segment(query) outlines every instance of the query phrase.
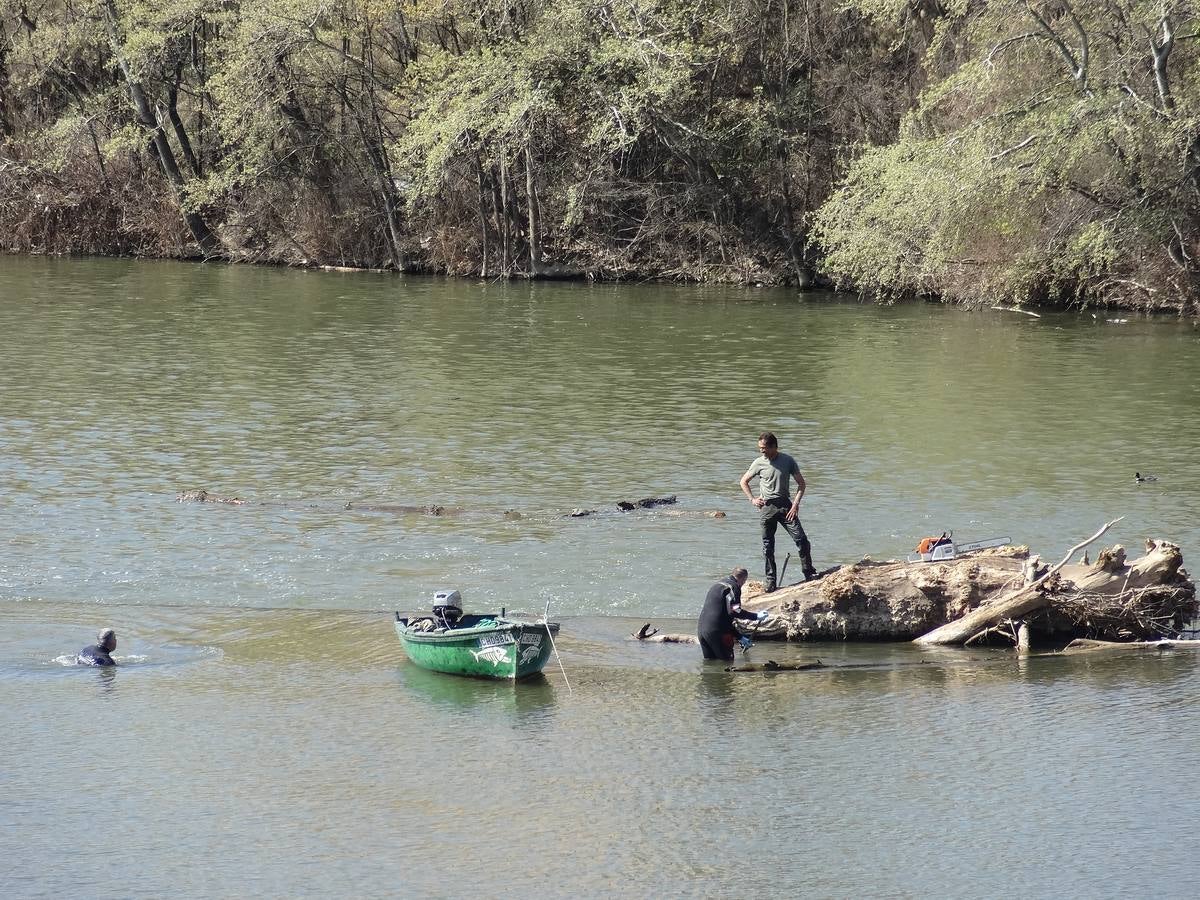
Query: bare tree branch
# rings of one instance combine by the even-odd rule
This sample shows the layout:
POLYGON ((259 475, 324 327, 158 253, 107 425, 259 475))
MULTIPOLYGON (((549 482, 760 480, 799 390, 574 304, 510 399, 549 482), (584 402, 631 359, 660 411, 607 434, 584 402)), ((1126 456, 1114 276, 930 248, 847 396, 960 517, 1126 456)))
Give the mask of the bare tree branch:
POLYGON ((990 156, 989 157, 989 162, 994 162, 1010 154, 1025 148, 1035 141, 1039 139, 1040 135, 1034 134, 1028 137, 1023 141, 1018 144, 990 156))
POLYGON ((984 61, 985 66, 992 67, 994 58, 1011 46, 1031 38, 1038 39, 1047 39, 1044 34, 1037 32, 1027 32, 1027 33, 1019 35, 1003 40, 992 47, 984 61))
POLYGON ((1171 92, 1167 68, 1168 62, 1174 43, 1174 35, 1169 17, 1164 15, 1160 21, 1159 26, 1162 36, 1161 41, 1156 40, 1154 35, 1145 29, 1151 48, 1152 62, 1156 85, 1163 107, 1168 110, 1174 109, 1175 102, 1171 92))
POLYGON ((1068 69, 1081 90, 1086 90, 1086 70, 1088 49, 1086 34, 1070 6, 1063 1, 1066 8, 1083 40, 1079 59, 1063 39, 1033 6, 1031 0, 1025 0, 1025 7, 1048 40, 1056 46, 1067 62, 1068 69))
POLYGON ((1143 98, 1127 83, 1123 83, 1118 86, 1140 105, 1144 106, 1148 110, 1152 112, 1157 116, 1169 119, 1171 118, 1168 114, 1158 107, 1143 98))

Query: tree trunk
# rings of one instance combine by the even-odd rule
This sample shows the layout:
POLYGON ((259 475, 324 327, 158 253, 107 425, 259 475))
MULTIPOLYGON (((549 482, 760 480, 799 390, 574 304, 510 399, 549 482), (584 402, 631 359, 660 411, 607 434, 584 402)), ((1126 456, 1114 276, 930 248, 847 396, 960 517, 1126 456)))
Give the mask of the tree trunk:
POLYGON ((1005 620, 1020 617, 1044 607, 1050 603, 1050 595, 1041 590, 1041 581, 979 608, 958 620, 946 624, 916 639, 915 643, 927 645, 940 645, 963 644, 979 633, 1005 620))
POLYGON ((168 88, 167 115, 186 162, 194 175, 198 177, 202 175, 200 163, 194 153, 183 122, 178 112, 177 106, 178 94, 178 73, 176 83, 168 88))
POLYGON ((372 122, 365 122, 358 112, 353 113, 353 118, 377 182, 377 186, 387 227, 387 235, 394 266, 400 271, 404 270, 402 251, 403 242, 399 219, 400 204, 387 156, 378 127, 378 120, 373 91, 369 90, 372 122))
POLYGON ((482 163, 477 155, 475 159, 477 180, 477 197, 480 227, 481 253, 481 262, 480 275, 483 279, 488 277, 488 255, 489 251, 487 218, 485 194, 484 173, 482 163))
POLYGON ((380 115, 373 64, 373 34, 368 30, 361 35, 362 61, 352 60, 349 37, 343 36, 342 49, 344 63, 355 66, 360 80, 357 98, 350 98, 347 79, 343 78, 339 86, 343 108, 353 121, 376 181, 375 188, 378 194, 386 224, 386 236, 393 264, 397 270, 404 271, 403 238, 400 222, 401 202, 390 166, 384 130, 380 115), (366 110, 362 108, 361 103, 366 103, 366 110), (358 105, 354 99, 361 99, 358 105))
POLYGON ((789 181, 789 165, 788 156, 785 149, 782 155, 781 166, 781 190, 783 202, 784 219, 788 249, 796 279, 797 287, 802 290, 806 290, 813 286, 813 271, 808 267, 801 255, 803 244, 798 238, 789 181))
POLYGON ((7 106, 6 97, 9 91, 9 78, 6 59, 10 47, 9 38, 5 31, 2 20, 0 23, 0 139, 10 134, 12 130, 7 106))
POLYGON ((527 203, 528 211, 529 246, 530 262, 530 276, 536 278, 542 273, 542 255, 540 237, 540 220, 534 177, 532 153, 528 145, 525 149, 527 203))
POLYGON ((186 208, 184 195, 185 181, 164 130, 149 102, 140 83, 133 75, 123 52, 118 15, 113 0, 105 0, 104 9, 114 56, 126 82, 133 107, 139 122, 150 133, 163 173, 173 187, 180 202, 181 211, 193 237, 207 255, 217 255, 221 249, 221 244, 208 227, 201 215, 186 208))
MULTIPOLYGON (((98 136, 93 122, 89 120, 87 125, 92 144, 93 149, 102 178, 107 185, 109 181, 107 170, 99 144, 98 136)), ((2 124, 0 121, 0 135, 3 135, 2 124)), ((0 113, 2 113, 2 108, 0 108, 0 113)))
POLYGON ((501 273, 503 277, 508 277, 510 270, 511 248, 511 233, 508 212, 508 183, 506 159, 502 152, 500 156, 499 167, 499 187, 500 197, 499 222, 502 243, 501 260, 501 273))

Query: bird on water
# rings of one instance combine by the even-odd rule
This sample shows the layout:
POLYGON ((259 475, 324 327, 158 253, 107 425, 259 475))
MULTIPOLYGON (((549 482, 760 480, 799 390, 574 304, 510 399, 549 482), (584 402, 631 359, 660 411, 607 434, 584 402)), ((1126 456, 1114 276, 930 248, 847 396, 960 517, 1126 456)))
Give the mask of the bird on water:
POLYGON ((1155 482, 1158 480, 1157 476, 1150 474, 1146 474, 1144 475, 1139 472, 1135 472, 1135 483, 1144 483, 1155 482))

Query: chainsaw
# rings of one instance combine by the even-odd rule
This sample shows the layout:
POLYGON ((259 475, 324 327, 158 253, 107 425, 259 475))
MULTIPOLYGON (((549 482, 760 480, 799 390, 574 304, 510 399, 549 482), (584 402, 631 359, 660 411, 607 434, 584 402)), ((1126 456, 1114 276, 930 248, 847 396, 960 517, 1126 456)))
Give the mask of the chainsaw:
POLYGON ((972 552, 984 549, 1006 546, 1011 543, 1011 537, 1005 536, 966 542, 957 542, 953 540, 952 533, 946 532, 939 538, 929 538, 923 539, 916 552, 907 557, 907 562, 932 562, 948 560, 972 552))

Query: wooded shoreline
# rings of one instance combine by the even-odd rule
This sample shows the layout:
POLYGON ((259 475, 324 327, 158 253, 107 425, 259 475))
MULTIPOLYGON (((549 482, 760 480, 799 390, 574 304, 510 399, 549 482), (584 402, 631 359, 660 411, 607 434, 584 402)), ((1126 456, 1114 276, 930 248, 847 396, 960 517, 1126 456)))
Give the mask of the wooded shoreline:
MULTIPOLYGON (((0 256, 63 259, 118 259, 149 262, 178 262, 200 264, 242 265, 341 274, 373 274, 389 276, 413 276, 425 278, 444 278, 478 281, 477 277, 457 275, 435 270, 412 270, 359 266, 339 266, 282 260, 239 260, 217 257, 209 258, 199 255, 163 256, 135 256, 120 254, 88 253, 49 253, 0 250, 0 256)), ((584 284, 658 284, 667 285, 700 284, 724 284, 749 290, 767 287, 787 287, 791 285, 759 282, 749 285, 717 281, 681 281, 677 279, 633 276, 607 279, 586 272, 558 273, 535 276, 521 275, 506 279, 497 276, 493 281, 558 282, 584 284)), ((1150 320, 1169 318, 1173 320, 1183 318, 1200 320, 1200 307, 1191 313, 1169 308, 1143 308, 1135 304, 1127 306, 1119 304, 1107 304, 1105 308, 1140 314, 1150 320)), ((795 289, 802 295, 836 294, 855 296, 854 290, 839 286, 815 273, 812 283, 795 289)), ((956 305, 954 301, 942 297, 914 295, 894 298, 888 303, 908 302, 956 305)), ((1037 319, 1040 315, 1022 306, 997 306, 990 309, 1022 313, 1037 319)), ((1070 304, 1057 307, 1065 311, 1087 312, 1087 304, 1070 304)), ((1047 310, 1046 306, 1038 305, 1034 309, 1047 310)))
POLYGON ((397 5, 184 2, 165 8, 138 0, 50 3, 0 6, 0 251, 29 253, 185 258, 499 278, 566 278, 840 287, 883 302, 916 295, 964 305, 1110 306, 1194 316, 1200 308, 1200 17, 1194 0, 1166 7, 1142 1, 1055 0, 1015 7, 993 1, 959 5, 862 0, 805 4, 561 0, 397 5))

